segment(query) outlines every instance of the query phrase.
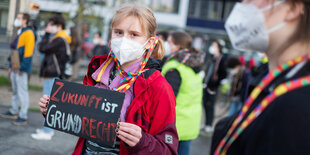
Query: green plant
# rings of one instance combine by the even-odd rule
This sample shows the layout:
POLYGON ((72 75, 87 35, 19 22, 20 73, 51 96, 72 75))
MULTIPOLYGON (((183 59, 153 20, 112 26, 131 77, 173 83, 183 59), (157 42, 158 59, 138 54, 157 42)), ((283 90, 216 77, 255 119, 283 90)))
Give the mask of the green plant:
POLYGON ((7 77, 3 76, 0 76, 0 86, 11 86, 11 82, 9 81, 7 77))
MULTIPOLYGON (((0 76, 0 87, 11 87, 11 83, 8 78, 4 76, 0 76)), ((30 84, 28 84, 28 86, 29 90, 40 91, 42 91, 43 87, 42 89, 42 86, 30 84)))
POLYGON ((43 87, 42 89, 42 86, 35 85, 29 84, 28 87, 30 90, 38 91, 42 91, 43 87))

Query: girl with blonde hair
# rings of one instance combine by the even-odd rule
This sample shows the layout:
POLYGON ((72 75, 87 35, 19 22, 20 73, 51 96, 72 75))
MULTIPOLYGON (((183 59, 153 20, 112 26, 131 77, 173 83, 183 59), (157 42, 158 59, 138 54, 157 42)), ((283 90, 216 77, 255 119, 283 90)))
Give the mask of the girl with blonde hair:
MULTIPOLYGON (((161 59, 165 53, 161 42, 155 34, 157 26, 155 17, 151 10, 143 6, 131 5, 127 5, 117 10, 111 24, 111 40, 110 45, 112 50, 109 55, 99 56, 95 56, 91 59, 88 70, 83 82, 85 85, 89 85, 105 89, 113 90, 125 93, 125 97, 120 116, 121 120, 116 131, 117 135, 116 146, 112 147, 102 146, 84 138, 80 138, 77 143, 73 155, 82 154, 177 154, 178 137, 175 125, 175 107, 176 101, 171 87, 159 71, 159 63, 154 59, 161 59)), ((49 96, 43 96, 39 103, 42 113, 46 114, 46 106, 49 96)))

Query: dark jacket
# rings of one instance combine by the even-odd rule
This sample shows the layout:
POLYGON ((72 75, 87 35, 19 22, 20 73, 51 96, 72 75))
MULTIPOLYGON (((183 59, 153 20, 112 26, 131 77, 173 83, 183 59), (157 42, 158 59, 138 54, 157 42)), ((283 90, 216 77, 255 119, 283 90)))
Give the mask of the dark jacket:
POLYGON ((45 55, 40 67, 40 77, 57 77, 62 76, 64 75, 65 65, 69 60, 69 56, 66 53, 66 45, 64 39, 61 37, 56 37, 50 41, 49 33, 46 33, 39 44, 39 50, 40 52, 45 54, 45 55), (57 75, 57 74, 58 73, 51 70, 55 70, 55 67, 53 59, 53 54, 55 54, 58 62, 61 73, 61 75, 57 75))
POLYGON ((267 75, 269 71, 268 67, 268 63, 264 63, 266 64, 262 64, 257 68, 252 71, 252 76, 253 78, 249 85, 249 89, 248 89, 250 93, 253 89, 254 89, 256 85, 258 85, 261 80, 267 75))
POLYGON ((252 78, 251 74, 249 70, 245 68, 241 68, 241 70, 238 74, 233 77, 232 85, 232 89, 231 96, 234 97, 238 96, 240 97, 240 101, 243 103, 245 102, 248 96, 248 92, 249 84, 250 83, 252 78))
MULTIPOLYGON (((310 106, 309 102, 310 86, 306 86, 286 93, 274 100, 258 118, 254 120, 252 124, 247 128, 244 131, 232 144, 228 150, 227 155, 258 155, 265 154, 263 155, 276 154, 310 154, 309 145, 310 147, 310 122, 309 124, 310 116, 310 106)), ((310 75, 310 63, 308 62, 302 68, 289 79, 285 77, 289 71, 287 71, 282 74, 271 83, 253 103, 249 111, 251 111, 272 91, 275 87, 284 82, 309 75, 310 75)), ((237 117, 237 113, 235 115, 222 120, 216 125, 214 134, 212 140, 211 153, 212 155, 220 141, 226 134, 233 121, 237 117)), ((245 115, 249 115, 249 112, 245 115)))
POLYGON ((211 61, 212 65, 213 64, 211 68, 211 65, 207 66, 206 75, 210 69, 212 72, 211 77, 209 79, 205 79, 206 82, 207 80, 207 87, 210 89, 214 91, 215 90, 219 87, 220 83, 220 81, 227 77, 226 66, 226 61, 225 63, 226 57, 223 55, 221 55, 219 59, 220 59, 218 64, 216 72, 215 69, 214 71, 216 64, 216 60, 218 59, 214 58, 211 61))
MULTIPOLYGON (((137 78, 134 84, 134 97, 126 113, 126 122, 138 125, 142 130, 142 137, 137 145, 133 147, 126 146, 121 140, 120 149, 120 155, 129 154, 141 155, 150 154, 177 154, 178 142, 178 137, 175 125, 175 109, 176 101, 171 87, 158 70, 159 64, 149 59, 149 60, 145 68, 150 68, 150 70, 143 73, 137 78)), ((92 58, 88 67, 88 71, 83 82, 86 85, 94 86, 96 83, 91 76, 107 58, 106 54, 105 56, 96 56, 92 58)), ((76 145, 73 155, 80 155, 83 150, 85 139, 80 138, 76 145)))
POLYGON ((96 45, 91 51, 90 53, 93 55, 91 57, 98 55, 105 55, 109 54, 110 50, 111 49, 107 46, 103 45, 96 45))

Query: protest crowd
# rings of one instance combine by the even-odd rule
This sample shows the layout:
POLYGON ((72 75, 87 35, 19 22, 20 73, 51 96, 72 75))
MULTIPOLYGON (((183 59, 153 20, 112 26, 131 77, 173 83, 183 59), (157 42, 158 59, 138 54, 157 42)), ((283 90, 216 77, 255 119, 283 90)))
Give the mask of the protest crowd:
POLYGON ((152 9, 138 4, 125 4, 116 10, 111 21, 108 40, 103 40, 103 31, 97 31, 91 34, 87 23, 79 30, 77 26, 69 26, 63 14, 55 12, 47 19, 43 29, 39 30, 28 13, 19 12, 16 16, 13 24, 16 30, 16 37, 11 41, 8 73, 11 81, 12 95, 11 107, 0 118, 12 119, 12 125, 23 126, 29 125, 28 113, 30 93, 27 85, 31 76, 39 76, 43 81, 42 97, 36 99, 44 120, 41 127, 29 135, 36 141, 53 141, 57 130, 80 137, 71 151, 73 155, 126 154, 172 154, 189 155, 194 140, 201 136, 208 137, 211 142, 210 151, 200 154, 231 154, 235 155, 246 154, 309 154, 310 135, 308 90, 310 92, 309 62, 310 56, 310 0, 244 0, 235 5, 225 23, 227 39, 211 38, 205 43, 204 48, 194 47, 194 39, 189 31, 177 29, 160 29, 152 9), (32 66, 35 49, 40 53, 40 67, 38 75, 32 74, 32 66), (87 71, 81 74, 82 62, 88 62, 87 71))

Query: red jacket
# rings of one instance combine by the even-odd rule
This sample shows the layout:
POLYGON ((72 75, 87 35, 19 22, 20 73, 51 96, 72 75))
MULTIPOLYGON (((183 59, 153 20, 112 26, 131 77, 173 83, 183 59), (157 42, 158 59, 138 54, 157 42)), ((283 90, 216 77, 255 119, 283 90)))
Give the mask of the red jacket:
MULTIPOLYGON (((140 154, 146 155, 157 154, 177 154, 178 142, 178 137, 175 125, 175 107, 176 103, 174 94, 172 88, 158 70, 150 73, 151 70, 154 64, 148 65, 151 63, 150 59, 146 67, 151 69, 150 70, 140 75, 134 83, 134 98, 128 108, 126 115, 126 122, 140 126, 142 130, 142 137, 137 145, 133 147, 131 147, 121 141, 120 148, 120 155, 133 154, 137 155, 140 154)), ((96 83, 91 76, 93 72, 97 70, 100 66, 107 58, 107 56, 96 56, 92 58, 88 67, 88 71, 84 78, 83 84, 94 86, 96 83)), ((83 148, 85 139, 79 138, 74 151, 71 155, 81 155, 83 148)))

